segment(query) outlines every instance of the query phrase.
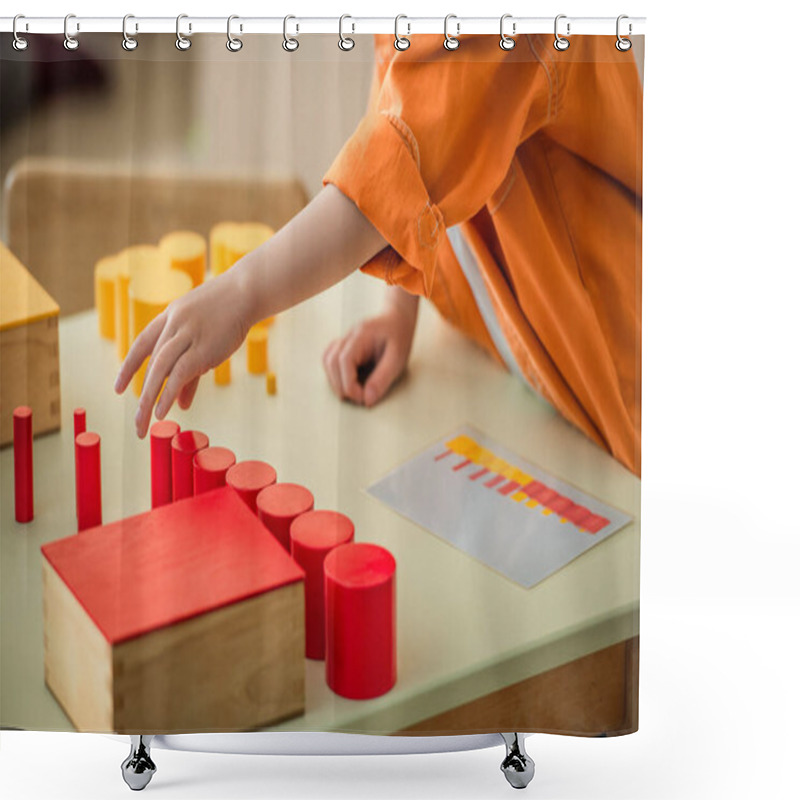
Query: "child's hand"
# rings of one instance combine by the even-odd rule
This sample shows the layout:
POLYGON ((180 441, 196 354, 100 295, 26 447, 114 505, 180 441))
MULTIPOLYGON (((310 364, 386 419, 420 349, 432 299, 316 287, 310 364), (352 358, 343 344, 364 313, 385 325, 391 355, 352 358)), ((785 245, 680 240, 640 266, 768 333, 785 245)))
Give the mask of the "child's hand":
POLYGON ((340 399, 346 399, 370 407, 381 399, 404 370, 410 353, 416 322, 417 298, 406 294, 404 299, 390 305, 384 313, 363 321, 350 330, 345 336, 332 342, 327 348, 323 357, 324 366, 331 386, 340 399), (366 379, 361 379, 360 373, 368 371, 366 379))
POLYGON ((172 303, 148 325, 136 339, 120 369, 114 388, 117 393, 122 393, 146 357, 150 356, 135 421, 138 436, 142 439, 148 430, 152 409, 163 383, 167 381, 155 411, 157 419, 163 419, 177 397, 182 408, 188 408, 194 396, 200 376, 229 357, 243 343, 248 327, 245 300, 235 268, 204 283, 172 303))

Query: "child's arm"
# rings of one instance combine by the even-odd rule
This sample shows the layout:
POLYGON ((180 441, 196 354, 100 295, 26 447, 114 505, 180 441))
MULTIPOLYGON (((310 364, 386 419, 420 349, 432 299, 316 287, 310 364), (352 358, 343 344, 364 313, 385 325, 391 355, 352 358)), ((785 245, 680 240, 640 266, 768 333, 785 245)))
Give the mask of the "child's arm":
POLYGON ((383 397, 405 368, 412 345, 417 315, 419 297, 410 293, 399 287, 388 287, 385 308, 381 314, 363 321, 350 330, 345 336, 332 342, 325 351, 323 361, 330 384, 339 397, 370 407, 383 397), (359 379, 359 367, 371 366, 371 370, 363 383, 359 379))
POLYGON ((166 384, 156 407, 156 418, 163 419, 177 397, 184 408, 191 403, 200 376, 226 359, 241 345, 249 328, 259 320, 278 313, 332 286, 362 265, 386 245, 385 240, 352 202, 333 185, 328 185, 295 217, 267 242, 241 259, 228 271, 201 285, 173 303, 150 323, 134 342, 115 382, 115 390, 121 394, 145 358, 151 355, 135 421, 138 437, 143 438, 147 431, 154 403, 165 380, 166 384))

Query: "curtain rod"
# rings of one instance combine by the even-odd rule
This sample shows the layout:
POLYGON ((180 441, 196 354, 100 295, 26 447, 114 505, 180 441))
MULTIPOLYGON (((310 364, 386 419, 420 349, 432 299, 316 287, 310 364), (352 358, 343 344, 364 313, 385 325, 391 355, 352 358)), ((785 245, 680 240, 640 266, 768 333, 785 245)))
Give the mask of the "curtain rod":
MULTIPOLYGON (((444 17, 352 17, 347 14, 341 22, 338 17, 234 17, 231 30, 237 34, 283 34, 285 24, 290 35, 337 33, 352 34, 394 34, 397 23, 399 35, 430 34, 445 34, 445 21, 444 17)), ((123 32, 123 17, 86 17, 71 15, 67 17, 40 17, 19 15, 16 27, 17 34, 64 34, 66 25, 69 35, 75 37, 86 33, 123 32)), ((558 16, 559 36, 617 34, 618 19, 614 17, 602 18, 558 16)), ((472 34, 500 34, 500 17, 461 17, 450 15, 446 28, 452 36, 472 34)), ((505 15, 502 28, 505 35, 555 33, 555 17, 517 17, 505 15)), ((162 33, 176 33, 178 20, 174 17, 137 17, 129 14, 125 26, 126 35, 162 33)), ((180 32, 185 36, 200 33, 227 33, 229 21, 227 17, 203 17, 180 15, 180 32)), ((645 33, 645 17, 622 17, 619 33, 625 37, 645 33)), ((13 32, 14 17, 0 17, 0 32, 13 32)))

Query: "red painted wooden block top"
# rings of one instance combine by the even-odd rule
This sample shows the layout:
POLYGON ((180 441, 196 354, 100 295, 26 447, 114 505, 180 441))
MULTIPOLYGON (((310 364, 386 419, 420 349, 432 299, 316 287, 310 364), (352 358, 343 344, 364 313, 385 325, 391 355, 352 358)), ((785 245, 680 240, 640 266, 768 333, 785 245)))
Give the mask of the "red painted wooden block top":
POLYGON ((44 545, 42 553, 110 643, 115 644, 162 627, 167 626, 303 579, 304 572, 228 486, 218 489, 44 545))

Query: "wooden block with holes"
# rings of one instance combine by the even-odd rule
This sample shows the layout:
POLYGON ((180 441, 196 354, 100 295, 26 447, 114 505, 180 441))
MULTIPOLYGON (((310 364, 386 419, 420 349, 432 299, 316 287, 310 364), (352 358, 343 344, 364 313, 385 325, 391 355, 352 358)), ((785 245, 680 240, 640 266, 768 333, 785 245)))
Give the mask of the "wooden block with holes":
POLYGON ((43 545, 45 682, 79 731, 138 733, 241 731, 266 726, 305 712, 304 572, 228 486, 43 545))
POLYGON ((13 437, 13 410, 19 406, 28 406, 32 409, 33 435, 60 429, 60 389, 58 324, 60 308, 9 249, 0 244, 0 447, 9 444, 13 437))

